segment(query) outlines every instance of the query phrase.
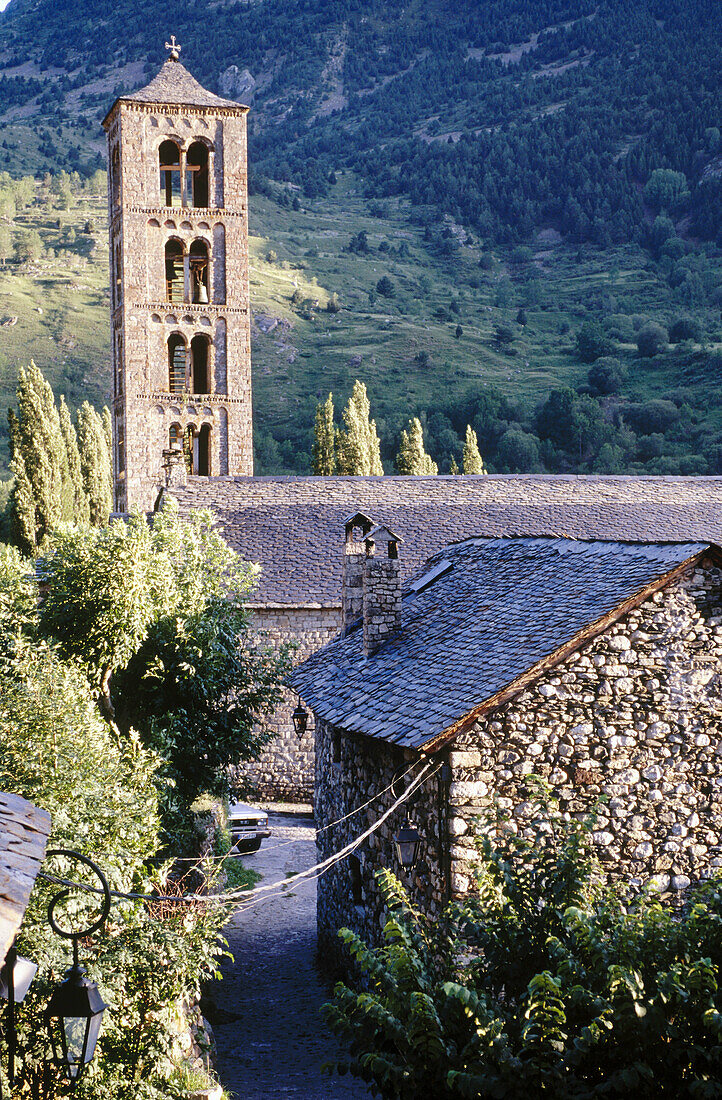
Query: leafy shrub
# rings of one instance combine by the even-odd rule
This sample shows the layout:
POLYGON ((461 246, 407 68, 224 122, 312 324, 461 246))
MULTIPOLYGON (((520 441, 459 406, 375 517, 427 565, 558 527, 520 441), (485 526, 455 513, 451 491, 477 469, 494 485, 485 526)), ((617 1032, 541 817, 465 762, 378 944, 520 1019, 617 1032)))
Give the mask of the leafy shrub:
POLYGON ((588 373, 588 380, 590 385, 597 393, 606 395, 618 392, 626 376, 626 371, 618 359, 611 357, 605 357, 597 360, 590 369, 588 373))
POLYGON ((654 322, 649 322, 641 327, 638 332, 636 340, 639 353, 643 358, 651 358, 655 356, 665 349, 668 341, 668 335, 665 329, 660 325, 654 322))
POLYGON ((545 1095, 556 1100, 617 1100, 715 1096, 722 1090, 722 999, 718 983, 722 958, 722 883, 717 878, 696 889, 682 914, 664 905, 653 889, 634 896, 619 885, 605 887, 591 844, 592 819, 567 821, 541 785, 530 796, 532 812, 521 835, 507 830, 508 814, 488 815, 479 841, 478 893, 433 921, 414 908, 397 880, 386 870, 377 876, 388 910, 382 947, 370 948, 347 928, 340 932, 359 976, 353 984, 338 983, 325 1015, 331 1027, 349 1046, 348 1069, 387 1098, 534 1100, 545 1095))
POLYGON ((624 409, 625 420, 636 430, 641 434, 663 433, 673 424, 679 420, 680 412, 674 402, 664 399, 653 399, 647 402, 631 404, 624 409))
POLYGON ((701 325, 696 319, 689 317, 679 317, 672 325, 669 332, 669 341, 674 345, 686 340, 691 340, 695 342, 699 342, 702 335, 701 325))
POLYGON ((603 356, 609 355, 610 343, 600 323, 592 318, 584 321, 577 335, 577 352, 582 362, 591 363, 603 356))

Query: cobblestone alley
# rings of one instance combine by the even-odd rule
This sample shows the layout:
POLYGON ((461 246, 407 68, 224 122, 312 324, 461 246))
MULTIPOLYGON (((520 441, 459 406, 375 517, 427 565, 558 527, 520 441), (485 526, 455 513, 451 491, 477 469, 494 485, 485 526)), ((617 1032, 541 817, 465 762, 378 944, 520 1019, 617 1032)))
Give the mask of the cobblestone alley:
MULTIPOLYGON (((318 1007, 329 999, 330 989, 318 973, 315 959, 315 884, 311 881, 235 915, 225 929, 235 961, 224 960, 224 981, 215 986, 211 994, 216 1005, 213 1022, 218 1048, 218 1066, 221 1082, 235 1100, 268 1100, 272 1097, 299 1100, 365 1100, 371 1095, 360 1081, 321 1072, 322 1063, 333 1060, 341 1051, 321 1020, 318 1007)), ((270 812, 269 819, 272 835, 255 854, 244 856, 245 862, 263 875, 263 884, 284 881, 287 875, 310 866, 317 861, 313 824, 310 816, 270 812)))

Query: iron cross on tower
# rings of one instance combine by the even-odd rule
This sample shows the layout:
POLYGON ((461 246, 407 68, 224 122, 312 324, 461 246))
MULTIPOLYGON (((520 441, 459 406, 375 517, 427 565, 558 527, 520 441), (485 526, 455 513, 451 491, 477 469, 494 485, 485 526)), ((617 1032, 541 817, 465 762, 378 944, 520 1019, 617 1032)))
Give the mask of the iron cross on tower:
POLYGON ((165 43, 165 48, 170 51, 170 55, 169 59, 173 61, 178 61, 181 50, 181 46, 176 42, 175 35, 172 35, 170 43, 168 42, 165 43))

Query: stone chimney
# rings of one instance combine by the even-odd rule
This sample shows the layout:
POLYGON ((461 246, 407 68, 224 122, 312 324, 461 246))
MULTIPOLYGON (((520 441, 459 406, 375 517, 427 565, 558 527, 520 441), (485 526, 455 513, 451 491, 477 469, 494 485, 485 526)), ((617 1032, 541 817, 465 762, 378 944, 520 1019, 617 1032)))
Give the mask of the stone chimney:
POLYGON ((187 472, 184 454, 182 448, 172 448, 163 451, 163 466, 166 488, 181 487, 187 485, 187 472))
POLYGON ((363 612, 363 579, 364 563, 366 559, 365 537, 374 526, 373 520, 360 512, 351 515, 344 521, 345 539, 342 602, 342 628, 345 636, 353 624, 361 620, 363 612))
POLYGON ((366 554, 363 569, 363 633, 364 651, 367 657, 377 651, 382 644, 401 629, 402 607, 400 569, 398 559, 398 543, 403 541, 386 526, 376 526, 365 537, 366 554))

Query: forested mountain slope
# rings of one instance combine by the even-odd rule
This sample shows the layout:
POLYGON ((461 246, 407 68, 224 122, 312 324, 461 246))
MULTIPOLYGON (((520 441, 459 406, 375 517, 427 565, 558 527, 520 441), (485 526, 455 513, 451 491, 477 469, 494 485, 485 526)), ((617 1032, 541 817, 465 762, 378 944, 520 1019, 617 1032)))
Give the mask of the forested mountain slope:
POLYGON ((0 147, 10 174, 73 171, 88 176, 102 161, 101 119, 115 95, 143 84, 158 68, 171 32, 181 41, 184 61, 205 86, 251 103, 251 226, 258 236, 253 292, 261 321, 255 332, 254 363, 259 458, 263 469, 306 468, 314 402, 332 385, 343 399, 355 374, 367 380, 389 461, 405 418, 427 410, 430 445, 444 468, 465 418, 474 419, 495 468, 595 468, 706 472, 722 469, 722 414, 719 407, 722 210, 722 8, 711 0, 456 0, 181 0, 170 7, 155 0, 120 0, 111 7, 99 0, 13 0, 0 20, 0 147), (651 322, 670 330, 680 320, 691 323, 673 349, 638 358, 637 333, 651 322), (586 380, 591 357, 575 340, 584 323, 599 326, 598 349, 620 362, 596 383, 586 380), (567 382, 578 392, 565 398, 570 432, 557 431, 541 406, 567 382), (331 292, 339 297, 340 313, 322 312, 331 292), (663 411, 638 412, 649 401, 667 401, 663 411))

